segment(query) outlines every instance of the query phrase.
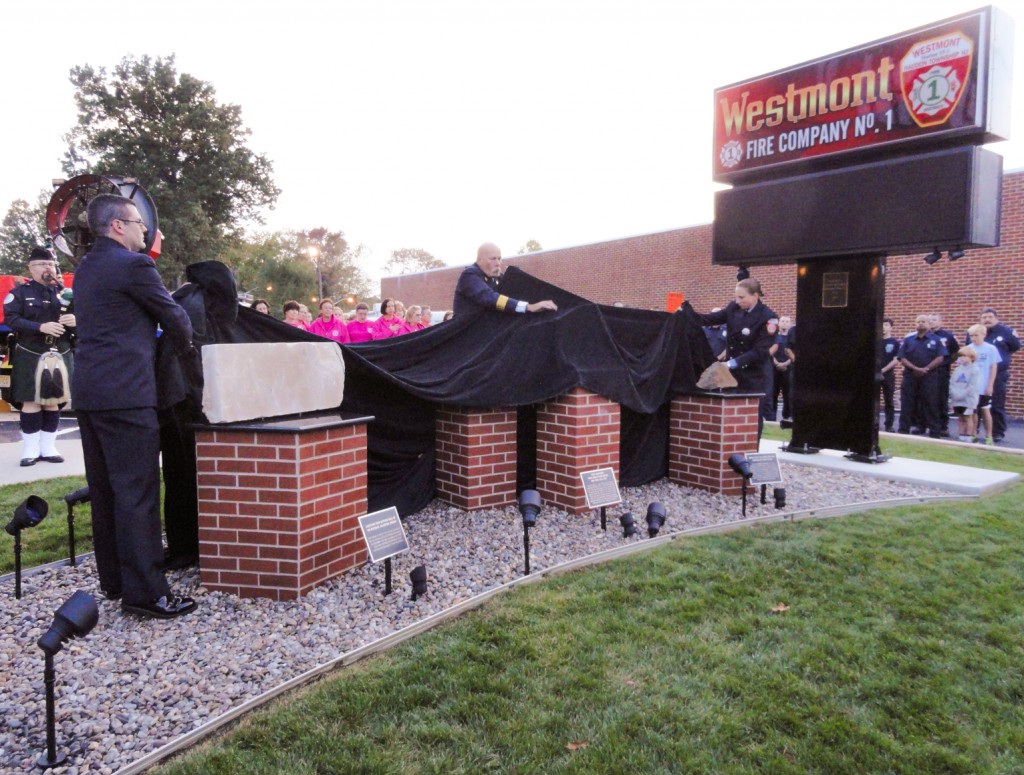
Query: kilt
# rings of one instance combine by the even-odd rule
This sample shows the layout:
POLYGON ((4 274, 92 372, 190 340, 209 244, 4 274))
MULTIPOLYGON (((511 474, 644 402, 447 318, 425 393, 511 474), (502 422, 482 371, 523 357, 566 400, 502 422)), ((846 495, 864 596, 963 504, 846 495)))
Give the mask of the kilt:
MULTIPOLYGON (((18 342, 11 354, 12 375, 11 380, 11 402, 19 405, 28 402, 38 402, 35 378, 40 357, 52 348, 41 345, 32 344, 27 347, 18 342), (35 350, 40 347, 44 347, 39 352, 35 350)), ((57 340, 54 346, 64 359, 69 378, 73 371, 73 355, 70 343, 64 340, 57 340)))

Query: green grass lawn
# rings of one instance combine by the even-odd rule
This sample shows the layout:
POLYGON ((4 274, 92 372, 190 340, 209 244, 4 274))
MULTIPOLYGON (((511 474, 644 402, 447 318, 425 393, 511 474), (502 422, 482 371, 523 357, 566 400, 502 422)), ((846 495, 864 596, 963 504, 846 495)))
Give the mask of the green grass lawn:
MULTIPOLYGON (((9 523, 17 506, 31 495, 37 495, 47 501, 49 508, 47 516, 36 526, 22 531, 22 567, 28 568, 69 557, 67 507, 62 497, 86 485, 85 476, 79 476, 38 481, 33 483, 0 487, 0 519, 3 527, 9 523)), ((91 514, 89 504, 82 504, 74 508, 75 551, 77 556, 92 551, 91 514)), ((0 535, 0 575, 14 571, 13 538, 3 531, 0 535)))
MULTIPOLYGON (((167 773, 808 773, 1024 773, 1024 507, 1024 484, 983 500, 882 511, 840 519, 774 524, 726 534, 683 539, 647 553, 513 590, 476 611, 384 654, 345 669, 244 719, 234 729, 160 768, 167 773)), ((889 453, 1023 472, 1024 457, 902 440, 882 444, 889 453)))

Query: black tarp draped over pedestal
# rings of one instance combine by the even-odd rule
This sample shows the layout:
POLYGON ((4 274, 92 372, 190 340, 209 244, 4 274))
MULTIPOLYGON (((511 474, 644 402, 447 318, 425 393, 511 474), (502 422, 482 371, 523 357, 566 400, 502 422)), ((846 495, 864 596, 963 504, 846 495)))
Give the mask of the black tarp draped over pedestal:
MULTIPOLYGON (((434 407, 442 404, 481 408, 520 406, 520 427, 527 442, 520 445, 520 457, 532 462, 533 450, 528 447, 532 409, 539 403, 581 387, 620 403, 622 410, 620 484, 632 487, 664 476, 667 469, 668 402, 674 394, 693 392, 701 371, 713 360, 699 320, 687 303, 675 314, 597 305, 510 266, 502 277, 501 292, 511 297, 533 301, 552 298, 558 305, 558 312, 515 314, 488 311, 460 317, 415 333, 376 342, 342 346, 346 370, 342 410, 375 416, 368 428, 368 495, 370 511, 393 506, 404 516, 422 509, 434 495, 434 407)), ((224 332, 210 337, 219 342, 324 341, 247 308, 240 308, 234 321, 223 321, 224 332)), ((520 464, 519 484, 529 484, 532 471, 520 464)))

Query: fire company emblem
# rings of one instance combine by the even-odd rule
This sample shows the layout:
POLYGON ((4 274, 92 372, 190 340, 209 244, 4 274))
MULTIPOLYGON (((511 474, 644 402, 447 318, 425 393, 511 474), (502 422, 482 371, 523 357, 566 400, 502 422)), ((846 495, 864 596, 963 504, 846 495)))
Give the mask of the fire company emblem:
POLYGON ((720 160, 723 167, 728 168, 734 167, 742 161, 743 155, 743 150, 742 145, 739 141, 733 140, 725 144, 720 151, 720 160))
POLYGON ((900 74, 904 101, 914 120, 921 127, 940 125, 948 121, 963 93, 963 84, 967 81, 972 62, 974 45, 972 40, 958 31, 943 36, 919 42, 913 45, 901 61, 900 74))

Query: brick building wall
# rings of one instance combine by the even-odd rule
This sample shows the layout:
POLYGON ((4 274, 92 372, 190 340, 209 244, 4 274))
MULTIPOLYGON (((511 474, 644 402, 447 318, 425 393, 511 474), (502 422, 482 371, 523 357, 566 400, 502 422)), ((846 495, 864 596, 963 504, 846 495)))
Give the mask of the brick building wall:
MULTIPOLYGON (((735 267, 711 265, 711 224, 707 224, 593 244, 510 257, 506 261, 541 279, 598 303, 610 304, 619 301, 631 307, 664 310, 668 292, 682 292, 699 312, 729 302, 735 282, 735 267)), ((897 337, 911 332, 917 313, 941 312, 946 328, 960 334, 977 321, 984 306, 997 308, 1001 321, 1024 334, 1024 297, 1017 282, 1024 274, 1024 169, 1004 174, 1000 247, 970 250, 957 263, 944 258, 932 266, 924 263, 922 254, 888 257, 885 314, 893 318, 897 337)), ((435 310, 449 308, 462 266, 382 279, 381 297, 399 298, 406 303, 428 304, 435 310)), ((762 282, 766 303, 779 314, 795 314, 796 264, 755 267, 751 274, 762 282)), ((1014 358, 1007 401, 1008 415, 1024 418, 1024 354, 1014 358)))

